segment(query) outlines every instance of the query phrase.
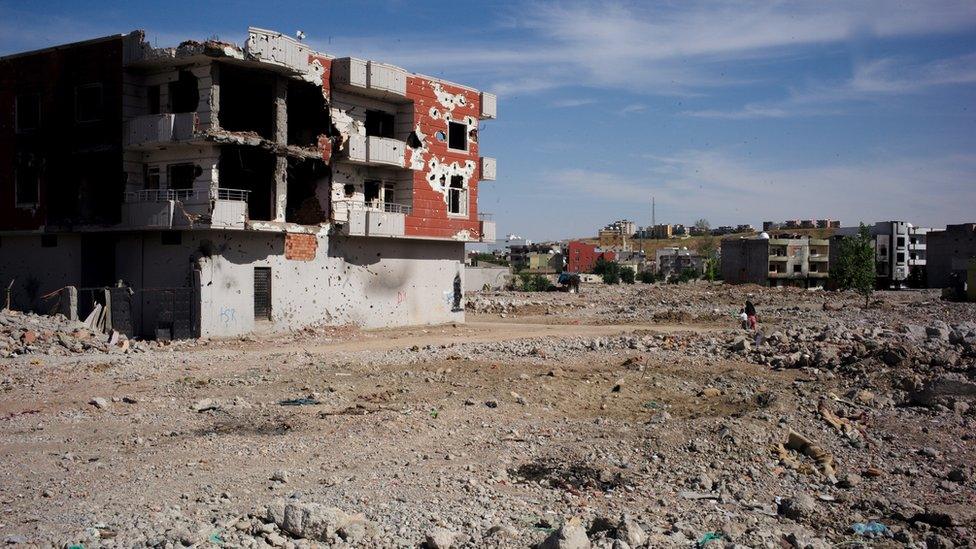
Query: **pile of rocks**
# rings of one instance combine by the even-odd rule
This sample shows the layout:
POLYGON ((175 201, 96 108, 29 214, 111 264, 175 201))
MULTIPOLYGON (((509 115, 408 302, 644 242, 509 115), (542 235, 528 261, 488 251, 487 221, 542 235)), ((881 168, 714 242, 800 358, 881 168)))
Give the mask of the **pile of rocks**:
POLYGON ((84 353, 117 353, 147 351, 151 346, 145 342, 130 340, 124 335, 116 332, 105 334, 93 330, 81 322, 70 320, 60 314, 51 316, 7 310, 2 310, 0 314, 0 358, 7 358, 29 354, 59 355, 63 356, 84 353))

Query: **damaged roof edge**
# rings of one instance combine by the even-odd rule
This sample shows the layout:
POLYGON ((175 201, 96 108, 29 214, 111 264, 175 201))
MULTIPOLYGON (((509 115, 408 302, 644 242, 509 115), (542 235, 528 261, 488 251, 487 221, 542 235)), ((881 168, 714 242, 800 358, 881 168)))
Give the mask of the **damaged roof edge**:
POLYGON ((65 49, 90 45, 108 41, 122 39, 137 33, 145 33, 141 30, 137 29, 128 33, 114 34, 91 39, 52 46, 38 49, 15 53, 3 56, 0 56, 0 61, 8 60, 33 55, 47 53, 65 49))

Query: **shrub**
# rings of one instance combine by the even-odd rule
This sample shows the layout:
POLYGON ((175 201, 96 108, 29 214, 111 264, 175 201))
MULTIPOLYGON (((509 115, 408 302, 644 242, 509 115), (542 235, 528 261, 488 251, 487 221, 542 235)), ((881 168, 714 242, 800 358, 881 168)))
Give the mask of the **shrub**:
POLYGON ((620 275, 621 281, 627 284, 635 284, 635 272, 632 268, 628 267, 620 267, 620 275))
POLYGON ((521 283, 521 290, 529 292, 544 291, 548 291, 552 286, 552 285, 548 278, 542 275, 533 273, 521 272, 519 276, 521 283))

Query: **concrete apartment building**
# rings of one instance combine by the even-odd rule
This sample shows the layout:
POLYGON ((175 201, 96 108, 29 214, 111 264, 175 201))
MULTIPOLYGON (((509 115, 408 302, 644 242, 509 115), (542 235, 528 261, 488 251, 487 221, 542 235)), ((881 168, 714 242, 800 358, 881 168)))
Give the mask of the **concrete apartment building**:
POLYGON ((604 250, 598 246, 580 241, 570 241, 567 247, 566 270, 572 273, 591 273, 596 264, 597 260, 602 257, 606 261, 613 261, 617 259, 617 255, 614 251, 604 250))
POLYGON ((721 247, 721 269, 723 280, 728 283, 751 283, 770 286, 822 287, 829 274, 829 241, 825 239, 815 239, 783 235, 770 238, 759 237, 749 238, 733 238, 722 240, 721 247))
MULTIPOLYGON (((901 288, 914 275, 920 283, 924 282, 927 263, 927 239, 930 229, 915 226, 905 221, 883 221, 867 227, 875 253, 876 277, 878 286, 884 288, 901 288)), ((836 243, 843 238, 857 235, 860 227, 840 227, 830 238, 836 243)), ((840 246, 836 244, 831 248, 835 260, 840 246)))
POLYGON ((700 276, 705 272, 706 258, 696 252, 684 247, 666 247, 656 250, 655 255, 656 268, 658 273, 666 276, 677 275, 687 269, 694 269, 700 276))
POLYGON ((139 31, 0 58, 0 283, 11 283, 15 308, 48 309, 44 296, 67 286, 77 286, 82 318, 87 294, 98 300, 97 288, 121 283, 131 289, 129 302, 113 304, 112 323, 121 331, 140 336, 234 336, 258 329, 283 330, 316 323, 357 324, 368 327, 462 321, 464 243, 494 241, 494 224, 478 212, 478 183, 495 178, 496 161, 479 155, 478 136, 480 122, 496 117, 496 99, 493 95, 375 61, 319 53, 279 33, 251 28, 243 47, 221 41, 187 41, 174 48, 153 48, 139 31))
POLYGON ((835 229, 841 227, 841 222, 837 220, 826 219, 808 220, 765 221, 762 225, 764 232, 785 229, 811 229, 815 228, 824 229, 835 229))
POLYGON ((633 237, 637 230, 637 226, 635 222, 627 220, 617 220, 603 227, 598 233, 599 246, 603 248, 614 248, 623 251, 629 251, 633 237))
MULTIPOLYGON (((927 233, 927 282, 929 287, 938 288, 961 287, 964 281, 971 279, 973 271, 976 271, 976 223, 946 225, 945 231, 931 230, 927 233)), ((970 281, 970 293, 974 289, 970 281)))

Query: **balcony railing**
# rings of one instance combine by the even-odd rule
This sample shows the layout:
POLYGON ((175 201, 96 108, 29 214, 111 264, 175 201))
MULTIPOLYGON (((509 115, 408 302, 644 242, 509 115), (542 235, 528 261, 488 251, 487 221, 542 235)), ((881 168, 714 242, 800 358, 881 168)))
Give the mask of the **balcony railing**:
POLYGON ((359 200, 346 199, 334 200, 333 204, 339 206, 344 206, 350 210, 362 210, 381 211, 391 213, 396 213, 408 215, 412 212, 412 207, 407 205, 384 201, 373 201, 367 202, 359 200))
MULTIPOLYGON (((145 190, 129 191, 124 193, 124 203, 177 201, 186 202, 192 200, 204 200, 209 199, 209 192, 205 189, 149 189, 145 190)), ((250 190, 219 188, 217 192, 217 199, 222 200, 247 202, 250 190)))

